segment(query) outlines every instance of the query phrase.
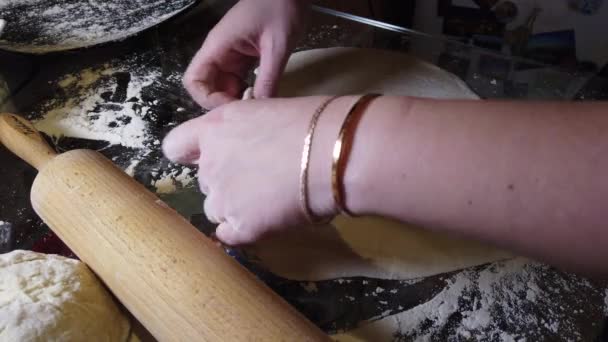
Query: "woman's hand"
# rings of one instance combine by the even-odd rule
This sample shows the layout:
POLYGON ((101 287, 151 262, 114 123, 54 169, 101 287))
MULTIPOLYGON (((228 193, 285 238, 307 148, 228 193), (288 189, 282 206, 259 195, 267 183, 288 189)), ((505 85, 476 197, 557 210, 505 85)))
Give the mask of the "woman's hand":
MULTIPOLYGON (((303 213, 300 200, 299 182, 301 158, 304 141, 312 114, 327 97, 309 97, 305 98, 254 100, 232 102, 178 127, 167 136, 163 146, 166 156, 174 162, 199 165, 199 184, 203 193, 207 195, 205 202, 205 212, 210 220, 220 224, 217 230, 217 237, 229 245, 249 243, 267 234, 283 229, 308 223, 303 213)), ((314 213, 319 216, 330 216, 335 214, 330 181, 332 145, 341 119, 333 114, 341 101, 335 100, 321 117, 313 142, 309 173, 309 203, 314 213)))
POLYGON ((208 110, 240 98, 245 86, 244 80, 248 72, 259 59, 261 64, 254 88, 254 96, 259 99, 275 96, 278 80, 284 69, 287 60, 303 29, 306 13, 307 0, 241 0, 233 7, 208 35, 202 47, 194 57, 184 76, 184 86, 196 102, 208 110))

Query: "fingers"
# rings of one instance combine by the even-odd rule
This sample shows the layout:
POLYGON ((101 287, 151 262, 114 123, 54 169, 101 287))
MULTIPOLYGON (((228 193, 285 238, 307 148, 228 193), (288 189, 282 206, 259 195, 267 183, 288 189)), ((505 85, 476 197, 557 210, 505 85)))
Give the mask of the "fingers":
POLYGON ((238 233, 227 223, 226 222, 219 224, 219 225, 216 229, 215 233, 217 238, 224 243, 228 245, 237 245, 239 240, 238 237, 238 233))
POLYGON ((183 80, 184 86, 192 97, 198 104, 207 109, 212 109, 227 103, 237 100, 245 85, 244 81, 238 76, 232 73, 222 71, 219 66, 213 63, 202 63, 200 59, 195 57, 185 74, 183 80))
POLYGON ((232 224, 228 221, 219 224, 216 230, 216 236, 219 240, 228 245, 234 246, 239 245, 249 244, 255 241, 256 237, 248 233, 250 231, 243 231, 239 230, 232 224))
POLYGON ((206 197, 204 204, 204 211, 205 215, 210 222, 218 224, 224 221, 223 216, 220 212, 216 198, 211 194, 206 197))
POLYGON ((217 206, 218 202, 211 196, 205 200, 204 206, 205 214, 210 222, 218 224, 218 226, 215 233, 217 238, 224 243, 231 246, 247 244, 254 242, 258 238, 252 233, 254 229, 238 229, 237 225, 229 218, 224 217, 220 212, 220 210, 217 206))
POLYGON ((200 157, 200 151, 199 142, 201 131, 201 127, 204 116, 185 122, 172 130, 164 139, 162 149, 166 157, 173 162, 183 164, 197 164, 200 157))
POLYGON ((226 216, 221 205, 221 199, 219 198, 223 195, 212 193, 205 199, 204 206, 204 211, 207 218, 210 222, 218 224, 216 231, 216 237, 225 244, 232 245, 240 245, 252 243, 257 240, 256 229, 253 227, 239 227, 237 220, 233 217, 226 216))
POLYGON ((256 79, 254 87, 254 98, 268 98, 276 95, 279 80, 284 70, 288 58, 289 52, 288 43, 283 39, 277 39, 269 38, 262 42, 261 51, 259 74, 256 79))
POLYGON ((200 175, 199 177, 199 181, 198 182, 200 190, 203 195, 208 196, 210 192, 209 186, 205 182, 200 179, 200 175))

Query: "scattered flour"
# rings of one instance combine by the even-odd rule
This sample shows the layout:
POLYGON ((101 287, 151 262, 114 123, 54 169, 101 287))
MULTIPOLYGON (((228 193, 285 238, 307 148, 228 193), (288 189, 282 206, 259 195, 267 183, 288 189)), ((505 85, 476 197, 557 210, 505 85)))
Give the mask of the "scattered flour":
POLYGON ((192 175, 193 170, 187 167, 184 167, 181 172, 175 178, 177 182, 179 182, 182 187, 186 187, 189 186, 194 183, 195 179, 192 175))
MULTIPOLYGON (((608 291, 601 293, 586 280, 572 275, 559 273, 542 264, 519 258, 488 265, 475 269, 458 272, 449 278, 443 290, 430 300, 406 311, 376 320, 371 320, 359 328, 334 336, 337 341, 458 341, 462 339, 470 340, 501 341, 552 340, 550 336, 558 336, 564 340, 580 340, 584 338, 576 328, 586 310, 594 310, 591 304, 580 293, 593 294, 605 301, 604 307, 595 311, 608 311, 608 291)), ((596 320, 601 321, 601 313, 596 320)))
POLYGON ((154 181, 154 184, 153 184, 156 189, 156 193, 161 194, 165 194, 174 193, 177 189, 177 187, 174 179, 169 176, 164 176, 166 177, 163 177, 158 180, 154 181))
MULTIPOLYGON (((12 245, 13 228, 9 222, 4 221, 0 220, 0 253, 6 252, 11 249, 12 245)), ((2 297, 2 292, 0 289, 0 297, 2 297)), ((0 330, 0 338, 2 334, 0 330)))
POLYGON ((0 44, 11 42, 8 46, 11 50, 33 53, 41 53, 76 48, 124 38, 134 34, 163 21, 173 16, 194 1, 190 0, 182 0, 170 1, 158 0, 154 1, 138 0, 125 1, 121 0, 99 1, 100 0, 50 2, 46 0, 1 0, 0 5, 0 16, 8 18, 8 26, 5 41, 0 40, 0 44))
POLYGON ((130 176, 133 177, 135 176, 135 171, 137 166, 141 163, 141 159, 135 159, 131 161, 131 162, 124 171, 130 176))
POLYGON ((64 103, 58 103, 53 100, 46 105, 47 111, 42 118, 34 123, 39 130, 55 138, 67 137, 105 141, 111 144, 138 149, 145 148, 149 138, 147 134, 148 128, 144 119, 150 107, 142 105, 140 101, 128 101, 140 98, 142 89, 150 85, 159 77, 160 73, 153 72, 139 75, 133 72, 129 74, 122 70, 107 65, 99 69, 86 69, 77 74, 67 75, 56 84, 69 95, 64 103), (129 75, 126 82, 122 82, 117 78, 129 75))
POLYGON ((2 0, 2 6, 15 5, 32 4, 37 2, 41 0, 2 0))
POLYGON ((162 194, 174 193, 180 188, 185 188, 193 184, 195 180, 193 175, 193 170, 187 167, 185 167, 180 170, 179 168, 170 170, 163 173, 155 180, 154 180, 152 184, 155 188, 157 193, 162 194))
POLYGON ((1 35, 3 31, 6 26, 6 21, 4 19, 0 19, 0 35, 1 35))
POLYGON ((307 283, 301 283, 301 286, 309 293, 314 293, 318 292, 318 288, 316 283, 314 282, 309 282, 307 283))
POLYGON ((604 313, 608 318, 608 289, 607 287, 605 291, 604 306, 604 313))
MULTIPOLYGON (((133 57, 114 61, 95 67, 85 69, 78 72, 64 75, 50 84, 60 96, 50 99, 32 111, 30 116, 36 128, 53 138, 59 147, 63 145, 62 138, 75 138, 103 142, 101 149, 117 146, 125 147, 112 160, 117 164, 122 166, 126 173, 151 186, 160 194, 174 193, 195 183, 194 171, 190 168, 173 164, 166 165, 162 163, 161 142, 159 128, 166 123, 159 124, 159 115, 166 115, 167 110, 158 98, 163 95, 164 88, 160 89, 169 78, 172 84, 180 84, 181 74, 177 72, 161 76, 160 68, 152 67, 142 62, 141 57, 133 57), (167 170, 158 172, 161 167, 167 170)), ((187 110, 182 107, 176 107, 181 109, 180 113, 187 110)), ((71 147, 71 142, 67 140, 66 144, 71 147)))

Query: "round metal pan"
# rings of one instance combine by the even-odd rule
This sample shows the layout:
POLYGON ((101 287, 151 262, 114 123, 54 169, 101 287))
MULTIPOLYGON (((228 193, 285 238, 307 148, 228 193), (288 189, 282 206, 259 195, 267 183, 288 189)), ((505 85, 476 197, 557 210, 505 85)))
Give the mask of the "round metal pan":
POLYGON ((6 26, 0 36, 0 49, 16 52, 32 54, 42 54, 83 48, 118 40, 124 39, 161 23, 191 7, 200 0, 36 0, 6 0, 0 2, 0 19, 6 20, 6 26))

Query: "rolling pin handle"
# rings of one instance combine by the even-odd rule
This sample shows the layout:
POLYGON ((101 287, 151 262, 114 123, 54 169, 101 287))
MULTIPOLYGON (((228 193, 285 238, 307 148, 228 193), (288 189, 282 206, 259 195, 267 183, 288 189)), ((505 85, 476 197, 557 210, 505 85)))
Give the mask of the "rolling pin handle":
POLYGON ((0 143, 28 163, 40 171, 45 164, 54 158, 57 154, 30 122, 23 118, 14 114, 0 113, 0 143))

